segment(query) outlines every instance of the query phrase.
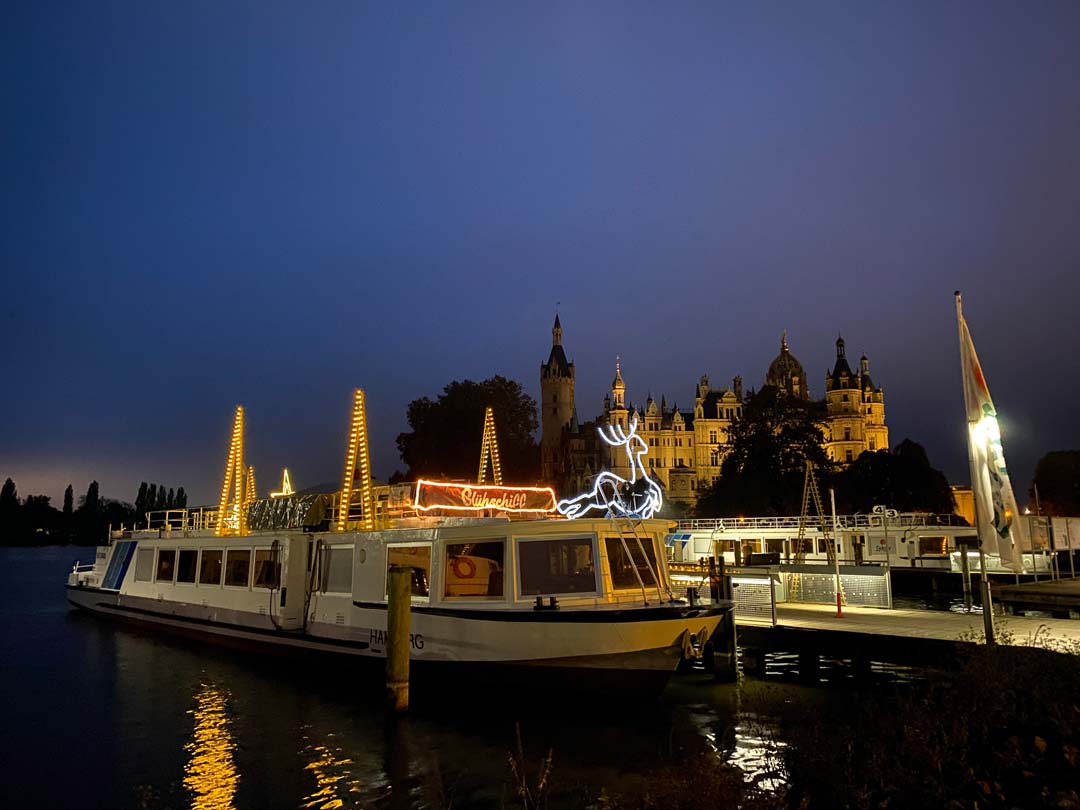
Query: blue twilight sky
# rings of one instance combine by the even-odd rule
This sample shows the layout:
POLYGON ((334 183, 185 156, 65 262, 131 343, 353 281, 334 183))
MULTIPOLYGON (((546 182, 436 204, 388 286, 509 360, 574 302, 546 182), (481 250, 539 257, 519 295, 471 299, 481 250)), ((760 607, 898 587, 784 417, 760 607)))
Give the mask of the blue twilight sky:
POLYGON ((0 32, 1 379, 0 476, 58 500, 69 481, 79 494, 97 477, 106 496, 131 500, 141 479, 185 486, 197 502, 216 498, 235 403, 248 407, 248 452, 265 490, 287 463, 299 485, 339 479, 352 387, 367 388, 375 474, 383 478, 401 465, 394 444, 411 398, 435 394, 451 379, 508 375, 537 395, 557 300, 576 375, 581 418, 598 413, 619 354, 632 400, 653 394, 689 407, 698 375, 759 387, 785 329, 818 397, 841 331, 853 359, 866 352, 875 381, 884 386, 892 442, 917 439, 954 482, 967 478, 953 289, 965 292, 965 309, 998 410, 1020 502, 1041 453, 1080 445, 1076 417, 1080 227, 1080 2, 660 3, 63 2, 6 2, 0 32))

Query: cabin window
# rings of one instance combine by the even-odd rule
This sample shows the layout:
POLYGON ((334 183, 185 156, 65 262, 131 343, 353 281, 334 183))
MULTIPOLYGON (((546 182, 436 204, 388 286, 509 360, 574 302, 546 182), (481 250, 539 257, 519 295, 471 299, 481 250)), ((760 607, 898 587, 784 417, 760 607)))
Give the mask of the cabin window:
POLYGON ((205 549, 201 551, 199 581, 199 585, 210 585, 221 586, 222 564, 222 551, 205 549))
POLYGON ((947 538, 943 536, 927 537, 920 536, 918 539, 918 552, 919 556, 944 556, 947 552, 947 538))
POLYGON ((261 588, 276 589, 280 587, 280 562, 276 559, 276 555, 272 549, 257 549, 255 553, 254 568, 254 587, 261 588))
POLYGON ((501 598, 504 594, 504 574, 505 540, 448 545, 444 581, 444 596, 449 597, 490 598, 501 598))
POLYGON ((161 549, 158 553, 158 557, 157 568, 155 578, 155 582, 165 582, 172 583, 175 571, 175 559, 176 553, 175 549, 161 549))
POLYGON ((768 553, 776 553, 782 555, 784 554, 784 540, 781 538, 766 538, 766 549, 768 553))
POLYGON ((353 546, 349 546, 331 547, 325 548, 324 584, 322 590, 326 592, 343 593, 352 594, 353 556, 353 546))
POLYGON ((519 542, 518 551, 521 591, 521 596, 551 595, 583 593, 597 593, 597 586, 592 541, 589 537, 554 540, 533 540, 519 542))
POLYGON ((194 584, 196 580, 197 558, 197 549, 181 549, 178 554, 176 583, 194 584))
POLYGON ((814 542, 813 538, 803 538, 800 543, 799 539, 795 538, 792 542, 792 547, 799 549, 799 552, 805 554, 810 553, 814 553, 814 542))
POLYGON ((415 597, 428 597, 431 568, 431 545, 415 545, 413 546, 388 546, 387 551, 387 572, 391 566, 403 566, 411 569, 411 594, 415 597))
POLYGON ((640 547, 637 538, 626 538, 625 543, 618 537, 609 537, 604 540, 611 574, 613 587, 617 589, 640 588, 638 577, 645 587, 654 587, 658 584, 655 578, 660 576, 655 555, 655 545, 651 537, 641 541, 640 547), (644 547, 644 557, 641 555, 644 547))
POLYGON ((250 577, 251 549, 227 549, 225 560, 225 585, 235 587, 248 587, 250 577))
POLYGON ((138 549, 136 554, 135 581, 140 582, 149 582, 153 580, 155 550, 151 548, 138 549))

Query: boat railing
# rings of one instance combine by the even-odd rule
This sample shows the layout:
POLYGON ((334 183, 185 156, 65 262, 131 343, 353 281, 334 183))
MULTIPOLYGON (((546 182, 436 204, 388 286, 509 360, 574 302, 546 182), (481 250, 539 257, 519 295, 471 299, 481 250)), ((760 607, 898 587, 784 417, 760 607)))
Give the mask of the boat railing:
MULTIPOLYGON (((686 519, 678 522, 678 529, 682 531, 713 531, 787 529, 798 529, 801 520, 799 516, 776 516, 772 517, 737 517, 686 519)), ((887 528, 959 526, 968 526, 966 519, 954 514, 912 513, 902 513, 888 519, 887 528)), ((880 515, 865 514, 837 515, 836 526, 840 529, 880 528, 886 525, 880 515)), ((805 527, 812 529, 832 528, 832 517, 807 516, 804 520, 805 527)))
POLYGON ((168 532, 175 531, 189 531, 212 530, 217 528, 219 508, 215 507, 198 507, 149 511, 144 514, 145 524, 139 528, 152 530, 156 529, 168 532))

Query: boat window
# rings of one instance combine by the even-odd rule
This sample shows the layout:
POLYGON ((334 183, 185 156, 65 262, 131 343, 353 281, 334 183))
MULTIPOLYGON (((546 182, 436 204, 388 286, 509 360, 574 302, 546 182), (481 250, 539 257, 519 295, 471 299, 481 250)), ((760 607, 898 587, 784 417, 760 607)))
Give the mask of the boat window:
POLYGON ((617 589, 640 588, 642 583, 647 587, 655 587, 657 583, 654 577, 660 577, 655 554, 655 546, 651 537, 642 539, 640 548, 636 538, 626 538, 625 543, 618 537, 608 537, 605 541, 607 555, 611 572, 613 587, 617 589), (641 547, 643 547, 646 555, 642 557, 641 547), (625 553, 629 549, 630 557, 625 553), (635 575, 635 566, 638 573, 635 575))
POLYGON ((401 566, 410 568, 412 572, 411 581, 411 596, 429 597, 429 588, 431 564, 431 545, 425 545, 421 546, 388 546, 387 551, 387 571, 392 566, 401 566))
POLYGON ((135 581, 140 582, 149 582, 153 580, 154 564, 154 549, 150 548, 137 549, 136 556, 135 581))
POLYGON ((504 572, 505 540, 459 544, 448 544, 447 549, 447 561, 444 580, 444 596, 449 597, 468 597, 477 598, 502 597, 504 593, 504 572))
POLYGON ((325 549, 326 557, 325 578, 323 592, 352 593, 353 549, 352 545, 342 547, 329 547, 325 549))
POLYGON ((225 586, 245 587, 249 585, 251 554, 250 549, 227 549, 225 563, 225 586))
POLYGON ((158 560, 155 581, 160 582, 172 582, 174 577, 175 569, 175 559, 176 553, 175 549, 161 549, 158 553, 158 560))
POLYGON ((197 549, 181 549, 178 554, 176 582, 181 583, 194 584, 196 580, 197 558, 197 549))
POLYGON ((947 552, 947 538, 943 536, 920 536, 918 539, 918 552, 919 556, 944 556, 947 552))
POLYGON ((519 542, 518 551, 521 591, 521 596, 552 595, 578 593, 596 593, 597 589, 592 539, 587 537, 555 540, 532 540, 519 542))
POLYGON ((280 585, 280 565, 272 549, 257 549, 255 553, 254 576, 254 587, 261 588, 277 589, 280 585))
POLYGON ((221 583, 222 565, 222 551, 217 549, 204 549, 201 553, 201 562, 199 574, 199 585, 212 585, 219 586, 221 583))

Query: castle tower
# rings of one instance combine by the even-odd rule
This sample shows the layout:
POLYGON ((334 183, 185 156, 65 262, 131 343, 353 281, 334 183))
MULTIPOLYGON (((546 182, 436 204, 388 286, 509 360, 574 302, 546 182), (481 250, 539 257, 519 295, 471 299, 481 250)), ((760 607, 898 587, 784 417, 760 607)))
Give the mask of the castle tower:
POLYGON ((568 362, 562 344, 563 331, 557 314, 552 329, 552 347, 547 362, 541 365, 541 401, 539 405, 541 422, 541 465, 542 477, 545 482, 553 483, 563 475, 562 432, 570 423, 575 412, 574 397, 575 372, 573 363, 568 362))
MULTIPOLYGON (((621 374, 620 364, 617 359, 615 373, 610 394, 605 400, 605 412, 604 416, 607 426, 619 426, 628 431, 632 414, 626 403, 625 392, 626 386, 621 374)), ((601 449, 601 462, 603 467, 620 476, 627 477, 630 471, 629 464, 622 449, 613 451, 610 446, 604 444, 601 449)), ((638 432, 644 432, 644 423, 639 419, 638 432)))
POLYGON ((869 362, 865 355, 861 358, 859 372, 853 372, 846 359, 845 343, 841 335, 836 342, 836 360, 832 371, 826 373, 826 451, 830 459, 842 465, 853 463, 862 452, 888 449, 888 432, 884 419, 884 396, 881 388, 874 388, 869 372, 869 362))

